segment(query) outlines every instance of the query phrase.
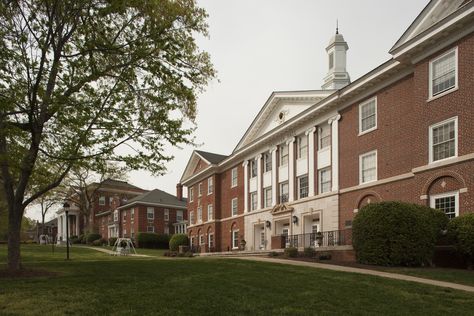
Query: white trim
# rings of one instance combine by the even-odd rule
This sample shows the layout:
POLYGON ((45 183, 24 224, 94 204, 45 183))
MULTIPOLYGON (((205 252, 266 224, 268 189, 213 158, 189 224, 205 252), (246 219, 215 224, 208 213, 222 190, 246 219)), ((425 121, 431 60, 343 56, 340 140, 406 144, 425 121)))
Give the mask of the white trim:
POLYGON ((378 159, 377 150, 375 150, 359 155, 359 183, 360 185, 377 181, 378 179, 378 159), (363 173, 362 166, 362 161, 365 157, 373 155, 374 153, 375 155, 375 178, 376 179, 364 182, 363 183, 363 179, 362 175, 363 173))
POLYGON ((457 90, 458 90, 458 68, 459 70, 458 63, 458 48, 457 46, 451 49, 450 49, 442 54, 437 56, 429 61, 429 74, 428 78, 429 84, 429 97, 427 101, 428 102, 434 99, 436 99, 445 95, 453 92, 457 90), (451 54, 454 50, 454 56, 455 62, 454 60, 455 70, 455 86, 444 91, 440 92, 435 95, 433 95, 433 88, 432 84, 433 78, 432 79, 433 71, 433 63, 449 54, 451 54))
POLYGON ((377 129, 378 125, 378 121, 377 102, 377 96, 375 96, 359 104, 358 110, 359 112, 359 132, 358 136, 360 136, 368 133, 377 129), (363 107, 371 103, 374 102, 375 110, 375 126, 372 127, 364 131, 362 131, 362 107, 363 107))
POLYGON ((430 195, 430 207, 435 208, 435 200, 441 198, 449 197, 454 196, 455 198, 455 217, 458 217, 459 215, 459 191, 453 191, 444 193, 438 194, 436 194, 430 195))
POLYGON ((411 169, 413 173, 417 173, 427 171, 433 169, 444 167, 450 165, 467 161, 472 160, 474 160, 474 153, 470 153, 472 154, 469 154, 457 157, 452 157, 447 159, 439 160, 430 164, 429 164, 411 169))
POLYGON ((165 207, 173 209, 187 210, 187 206, 180 206, 168 204, 154 203, 139 201, 134 201, 134 202, 127 204, 117 208, 117 210, 127 209, 135 205, 155 206, 160 207, 165 207))
POLYGON ((239 239, 238 237, 239 229, 235 229, 237 230, 231 230, 231 235, 232 233, 231 239, 232 245, 231 245, 233 250, 239 249, 239 239), (237 233, 237 247, 234 247, 234 233, 237 233))
POLYGON ((432 124, 434 125, 429 126, 429 163, 435 163, 443 161, 450 159, 455 158, 458 156, 458 117, 456 116, 451 118, 450 118, 438 123, 432 124), (454 121, 455 137, 454 141, 455 143, 455 151, 454 156, 449 157, 433 161, 433 129, 440 126, 450 123, 450 122, 454 121))
POLYGON ((414 175, 413 173, 409 172, 410 173, 407 173, 396 176, 375 181, 373 181, 358 185, 346 188, 339 190, 339 193, 345 193, 362 189, 388 183, 407 179, 415 176, 414 175))

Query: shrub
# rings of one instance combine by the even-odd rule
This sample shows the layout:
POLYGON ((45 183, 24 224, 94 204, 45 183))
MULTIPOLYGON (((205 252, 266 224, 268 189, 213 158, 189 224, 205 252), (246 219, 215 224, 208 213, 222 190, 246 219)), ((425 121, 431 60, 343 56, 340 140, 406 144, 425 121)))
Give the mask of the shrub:
POLYGON ((318 256, 319 260, 331 260, 332 256, 331 253, 327 252, 321 252, 318 256))
POLYGON ((170 238, 169 235, 161 235, 154 233, 146 233, 142 232, 144 233, 138 233, 137 236, 137 246, 140 248, 151 248, 168 249, 169 245, 170 238))
POLYGON ((97 239, 93 241, 92 244, 94 246, 102 246, 103 242, 102 241, 104 240, 100 239, 97 239))
POLYGON ((189 245, 189 239, 187 235, 185 234, 176 234, 172 236, 169 242, 169 249, 172 251, 178 251, 180 245, 181 246, 185 246, 189 245))
POLYGON ((117 241, 117 237, 110 237, 108 240, 109 247, 110 246, 114 246, 116 241, 117 241))
POLYGON ((316 252, 314 248, 310 247, 306 247, 305 249, 304 247, 304 251, 303 253, 305 257, 312 258, 315 256, 316 252))
POLYGON ((285 248, 284 252, 285 256, 290 258, 294 258, 298 256, 298 249, 294 247, 288 247, 290 248, 285 248))
POLYGON ((70 242, 73 244, 78 244, 80 243, 79 238, 78 236, 71 236, 70 238, 70 242))
POLYGON ((474 261, 474 214, 470 213, 451 219, 448 226, 448 236, 450 240, 456 248, 456 250, 466 258, 471 269, 474 261))
POLYGON ((96 240, 97 240, 101 239, 101 235, 96 233, 89 233, 91 234, 87 234, 86 239, 87 244, 91 244, 92 243, 96 240))
POLYGON ((409 266, 417 266, 431 261, 434 251, 435 244, 446 221, 440 214, 446 217, 441 211, 434 210, 424 206, 399 202, 383 202, 370 204, 362 208, 355 217, 353 223, 353 245, 357 259, 360 263, 390 266, 396 265, 409 266))
POLYGON ((78 238, 77 242, 79 243, 83 243, 84 238, 84 234, 82 234, 78 236, 78 238))
POLYGON ((269 253, 268 256, 271 257, 277 257, 279 255, 278 252, 273 251, 269 253))

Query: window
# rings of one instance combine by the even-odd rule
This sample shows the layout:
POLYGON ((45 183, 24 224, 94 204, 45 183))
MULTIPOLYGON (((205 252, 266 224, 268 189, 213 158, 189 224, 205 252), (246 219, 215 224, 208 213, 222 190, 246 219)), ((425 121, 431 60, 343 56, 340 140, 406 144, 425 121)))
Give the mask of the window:
POLYGON ((124 238, 127 233, 127 231, 125 227, 123 230, 123 236, 124 238))
POLYGON ((251 209, 252 211, 257 209, 257 192, 253 192, 251 193, 250 194, 251 209))
POLYGON ((114 198, 113 197, 109 197, 109 205, 112 205, 113 203, 114 198))
POLYGON ((152 207, 148 207, 147 210, 147 219, 152 220, 154 220, 154 208, 152 207))
POLYGON ((308 138, 306 135, 302 135, 297 138, 297 146, 298 152, 297 150, 298 156, 297 158, 306 158, 307 156, 308 142, 308 138))
POLYGON ((442 194, 434 195, 430 196, 430 207, 444 211, 449 218, 453 218, 459 215, 459 201, 458 203, 459 196, 459 192, 451 192, 442 194))
POLYGON ((272 205, 272 187, 269 187, 264 189, 264 195, 265 207, 271 207, 272 205))
POLYGON ((377 179, 377 153, 376 151, 372 151, 372 152, 364 154, 359 156, 360 184, 365 183, 378 180, 377 179))
POLYGON ((330 124, 324 124, 319 127, 318 138, 318 150, 320 150, 330 146, 331 142, 330 124))
POLYGON ((164 233, 165 235, 169 235, 169 226, 165 226, 164 229, 164 233))
POLYGON ((329 69, 332 69, 334 66, 334 54, 332 51, 329 55, 329 69))
POLYGON ((284 144, 280 146, 279 150, 280 156, 279 154, 280 160, 280 166, 283 166, 288 164, 288 146, 285 144, 284 144))
POLYGON ((194 199, 194 192, 193 188, 189 188, 189 199, 191 203, 194 199))
POLYGON ((127 221, 126 220, 127 211, 124 211, 123 214, 123 221, 127 221))
POLYGON ((208 236, 208 246, 209 248, 213 248, 214 246, 214 235, 213 233, 209 233, 208 236))
POLYGON ((164 221, 169 221, 169 209, 164 209, 164 221))
POLYGON ((201 233, 199 236, 199 245, 203 245, 204 243, 204 238, 202 237, 204 237, 201 233))
POLYGON ((430 147, 430 154, 429 156, 430 162, 433 162, 457 156, 457 117, 445 121, 437 124, 430 127, 429 135, 430 147))
POLYGON ((238 183, 237 167, 236 167, 232 169, 231 174, 231 187, 236 187, 238 183))
POLYGON ((198 223, 201 223, 202 221, 202 207, 198 207, 197 211, 198 213, 198 223))
POLYGON ((190 224, 193 224, 195 220, 194 219, 194 211, 191 211, 189 215, 190 215, 190 224))
POLYGON ((131 220, 134 220, 134 216, 135 210, 133 209, 131 209, 130 213, 131 211, 131 220))
POLYGON ((269 152, 265 152, 263 156, 264 162, 264 172, 268 172, 272 170, 272 154, 269 152))
POLYGON ((201 197, 202 195, 202 183, 199 183, 198 186, 198 196, 201 197))
POLYGON ((253 178, 257 176, 257 165, 258 161, 254 159, 250 160, 250 177, 253 178))
POLYGON ((238 249, 239 245, 238 235, 239 231, 237 230, 233 230, 232 233, 232 248, 234 249, 238 249))
POLYGON ((429 80, 430 86, 430 97, 433 97, 449 90, 457 87, 457 48, 454 49, 431 61, 429 69, 430 71, 430 76, 429 80))
POLYGON ((306 175, 298 178, 298 192, 300 200, 302 198, 308 197, 308 176, 306 175))
POLYGON ((359 135, 363 134, 370 131, 377 129, 377 98, 375 97, 359 105, 359 135))
POLYGON ((231 202, 231 204, 232 216, 236 216, 238 213, 238 202, 237 198, 233 198, 231 202))
POLYGON ((319 194, 329 192, 331 191, 331 167, 320 170, 319 171, 319 194))
POLYGON ((130 230, 131 238, 134 238, 135 236, 134 232, 134 228, 132 227, 130 230))
POLYGON ((177 212, 176 210, 176 218, 177 222, 179 222, 183 221, 183 212, 182 210, 178 210, 177 212))
POLYGON ((150 232, 154 233, 155 229, 154 230, 154 226, 147 226, 147 232, 150 232))
POLYGON ((207 220, 209 221, 213 219, 213 205, 211 204, 209 205, 208 206, 208 213, 207 217, 208 216, 207 220))
POLYGON ((211 177, 209 178, 208 179, 208 195, 212 194, 213 192, 213 178, 211 177))
POLYGON ((114 221, 117 222, 118 220, 118 210, 115 210, 114 213, 114 221))
POLYGON ((285 182, 280 184, 280 203, 284 203, 288 202, 289 196, 289 186, 288 182, 285 182))
POLYGON ((100 196, 99 199, 99 205, 103 205, 101 206, 105 205, 106 201, 106 197, 104 196, 100 196))

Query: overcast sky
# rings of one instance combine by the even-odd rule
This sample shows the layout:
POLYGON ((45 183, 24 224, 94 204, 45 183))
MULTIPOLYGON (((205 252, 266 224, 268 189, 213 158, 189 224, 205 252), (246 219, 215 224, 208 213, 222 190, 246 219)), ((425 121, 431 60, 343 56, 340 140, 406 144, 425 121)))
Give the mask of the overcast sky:
MULTIPOLYGON (((335 30, 337 18, 339 22, 339 30, 348 44, 347 69, 353 81, 390 58, 389 50, 428 2, 428 0, 403 0, 399 1, 377 0, 334 0, 330 1, 316 0, 232 0, 200 0, 199 5, 207 9, 210 38, 198 38, 199 47, 211 54, 212 61, 218 72, 219 82, 214 80, 198 100, 197 130, 195 134, 198 143, 203 144, 198 149, 226 155, 230 154, 272 91, 320 89, 323 79, 327 72, 327 57, 325 49, 335 30)), ((173 194, 194 147, 186 147, 182 149, 169 149, 176 158, 167 165, 169 173, 160 177, 154 177, 147 171, 131 172, 128 182, 146 189, 158 188, 173 194)), ((39 219, 37 212, 30 211, 27 216, 39 219)))

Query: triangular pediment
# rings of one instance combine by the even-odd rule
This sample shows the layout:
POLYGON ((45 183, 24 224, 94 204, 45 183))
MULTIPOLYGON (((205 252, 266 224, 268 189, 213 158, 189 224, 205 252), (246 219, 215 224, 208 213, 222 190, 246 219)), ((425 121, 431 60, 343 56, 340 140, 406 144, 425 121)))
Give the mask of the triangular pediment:
POLYGON ((427 5, 412 23, 390 50, 391 53, 409 41, 433 26, 455 12, 461 7, 473 1, 459 0, 432 0, 427 5))
POLYGON ((186 179, 203 170, 209 166, 210 162, 207 161, 194 151, 191 156, 186 167, 181 179, 181 183, 182 182, 186 179))
POLYGON ((262 136, 276 129, 323 99, 333 92, 332 90, 316 90, 314 91, 277 92, 272 93, 238 144, 234 150, 234 152, 244 147, 248 144, 262 136))

